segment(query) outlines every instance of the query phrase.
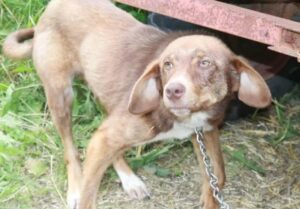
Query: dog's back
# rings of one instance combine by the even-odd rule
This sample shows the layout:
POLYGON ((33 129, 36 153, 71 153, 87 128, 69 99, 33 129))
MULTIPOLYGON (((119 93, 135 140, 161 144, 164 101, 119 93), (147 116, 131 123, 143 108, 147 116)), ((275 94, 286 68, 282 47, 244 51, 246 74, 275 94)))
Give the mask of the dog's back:
POLYGON ((35 29, 35 41, 33 53, 35 60, 44 60, 40 56, 45 49, 40 47, 50 38, 39 38, 48 33, 52 33, 59 34, 60 47, 64 45, 64 53, 61 53, 64 58, 64 62, 68 62, 75 74, 82 74, 89 86, 104 106, 106 110, 110 112, 118 104, 126 98, 127 102, 129 97, 129 93, 134 83, 143 72, 147 64, 156 57, 159 53, 171 40, 175 38, 167 37, 165 33, 152 27, 141 24, 130 15, 114 6, 110 1, 103 0, 99 1, 85 1, 55 0, 50 3, 35 29))
MULTIPOLYGON (((21 58, 26 54, 27 58, 31 53, 31 46, 34 61, 38 72, 41 77, 50 78, 49 69, 44 67, 50 65, 54 68, 61 68, 70 76, 81 74, 107 111, 110 112, 121 102, 126 109, 130 91, 134 83, 143 72, 148 64, 157 57, 164 48, 172 41, 180 36, 186 35, 186 33, 179 33, 167 34, 153 27, 142 24, 136 20, 129 14, 116 7, 109 0, 100 0, 96 1, 92 0, 85 1, 81 0, 54 0, 50 2, 34 30, 33 47, 26 42, 18 45, 16 35, 6 40, 12 40, 10 44, 4 44, 4 46, 10 45, 14 47, 5 47, 6 54, 10 54, 14 58, 21 58), (58 67, 53 66, 56 62, 58 67), (17 52, 21 55, 16 56, 17 52)), ((26 33, 33 33, 33 29, 26 33)))

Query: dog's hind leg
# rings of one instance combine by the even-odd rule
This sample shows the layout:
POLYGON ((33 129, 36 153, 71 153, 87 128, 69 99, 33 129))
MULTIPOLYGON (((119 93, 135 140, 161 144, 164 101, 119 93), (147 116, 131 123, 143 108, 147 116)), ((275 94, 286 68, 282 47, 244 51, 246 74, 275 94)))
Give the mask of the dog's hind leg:
MULTIPOLYGON (((72 92, 71 81, 67 80, 63 81, 62 80, 58 83, 54 84, 45 86, 45 91, 47 96, 47 100, 53 121, 61 137, 64 148, 64 157, 67 168, 68 182, 68 189, 67 196, 68 208, 72 209, 76 208, 76 205, 80 197, 80 188, 81 172, 79 156, 78 152, 76 148, 73 143, 72 131, 71 116, 72 92)), ((62 75, 61 80, 66 75, 62 75)))
POLYGON ((64 156, 67 167, 68 183, 68 191, 67 195, 68 207, 72 209, 76 208, 80 197, 81 171, 80 162, 78 152, 73 143, 71 117, 71 109, 73 96, 72 89, 72 82, 73 74, 72 67, 68 58, 68 51, 64 47, 63 42, 58 33, 48 32, 49 33, 40 34, 35 37, 34 45, 39 47, 34 47, 33 59, 39 75, 42 81, 47 99, 47 101, 53 121, 62 140, 62 143, 64 147, 64 156))
POLYGON ((119 156, 113 163, 114 168, 116 171, 122 183, 122 186, 124 190, 132 199, 136 199, 140 200, 150 196, 150 194, 148 191, 146 186, 142 180, 137 176, 135 174, 129 166, 123 157, 124 156, 119 156))

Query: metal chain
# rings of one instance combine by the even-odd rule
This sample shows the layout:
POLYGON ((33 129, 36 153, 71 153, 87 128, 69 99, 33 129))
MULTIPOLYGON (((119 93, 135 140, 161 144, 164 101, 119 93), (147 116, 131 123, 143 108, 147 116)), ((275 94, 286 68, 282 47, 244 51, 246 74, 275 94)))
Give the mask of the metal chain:
POLYGON ((196 138, 200 148, 201 153, 203 157, 203 161, 205 166, 205 169, 207 174, 210 179, 210 185, 213 191, 213 195, 220 205, 220 209, 229 209, 229 205, 225 202, 223 198, 223 194, 220 190, 219 186, 218 185, 218 179, 213 173, 213 171, 210 158, 209 157, 207 154, 206 148, 203 142, 203 137, 204 139, 203 132, 200 128, 195 128, 195 131, 197 138, 196 138))

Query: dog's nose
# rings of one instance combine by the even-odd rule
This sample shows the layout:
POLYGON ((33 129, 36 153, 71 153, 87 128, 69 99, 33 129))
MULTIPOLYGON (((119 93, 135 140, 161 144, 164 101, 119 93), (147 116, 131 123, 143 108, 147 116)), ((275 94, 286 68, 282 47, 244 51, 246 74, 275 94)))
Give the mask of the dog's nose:
POLYGON ((165 91, 167 98, 171 100, 177 100, 181 98, 184 94, 185 93, 185 89, 184 85, 183 85, 179 83, 172 83, 170 84, 169 84, 165 91))

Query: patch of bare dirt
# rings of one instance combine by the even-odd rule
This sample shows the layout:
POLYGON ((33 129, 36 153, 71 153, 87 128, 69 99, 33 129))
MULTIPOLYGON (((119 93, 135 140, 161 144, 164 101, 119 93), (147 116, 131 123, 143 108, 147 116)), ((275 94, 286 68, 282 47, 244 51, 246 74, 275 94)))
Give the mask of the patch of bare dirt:
MULTIPOLYGON (((233 123, 227 123, 221 133, 221 137, 223 150, 237 151, 241 150, 244 152, 246 159, 255 161, 259 167, 265 171, 265 176, 248 168, 242 163, 233 159, 232 155, 227 152, 224 153, 227 178, 227 182, 224 191, 225 199, 231 208, 246 209, 300 209, 300 139, 296 137, 282 142, 277 145, 272 145, 268 139, 269 134, 273 132, 272 126, 263 123, 257 124, 244 120, 233 123)), ((140 201, 130 200, 122 190, 120 185, 115 182, 105 182, 105 190, 102 189, 98 203, 98 207, 102 209, 110 209, 114 208, 123 209, 188 209, 199 208, 200 186, 201 182, 199 168, 190 146, 185 149, 191 149, 190 153, 182 162, 178 163, 182 172, 179 176, 172 175, 168 177, 159 177, 153 174, 148 173, 143 169, 138 170, 138 174, 146 183, 152 194, 151 199, 140 201)), ((164 157, 160 160, 162 165, 169 165, 176 160, 180 161, 182 152, 181 148, 172 150, 169 157, 164 157)))

